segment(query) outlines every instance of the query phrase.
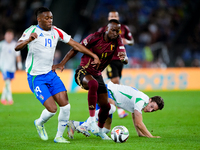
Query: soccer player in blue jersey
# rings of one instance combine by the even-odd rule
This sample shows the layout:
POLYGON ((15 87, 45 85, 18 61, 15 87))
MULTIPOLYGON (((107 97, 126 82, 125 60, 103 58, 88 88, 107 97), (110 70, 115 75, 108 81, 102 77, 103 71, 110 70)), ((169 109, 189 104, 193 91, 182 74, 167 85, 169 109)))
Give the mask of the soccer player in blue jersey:
POLYGON ((95 67, 98 68, 100 61, 97 55, 88 50, 87 48, 72 39, 71 36, 66 33, 62 30, 52 25, 53 21, 53 17, 52 13, 48 8, 44 7, 40 7, 35 12, 37 19, 39 25, 33 25, 24 31, 24 32, 20 39, 19 39, 15 48, 16 51, 22 50, 26 46, 28 46, 28 52, 26 60, 26 69, 29 86, 31 90, 39 101, 45 108, 42 112, 39 118, 34 121, 37 131, 39 135, 42 140, 48 140, 48 136, 45 130, 44 125, 52 116, 54 116, 57 110, 56 102, 60 108, 60 111, 58 117, 58 126, 57 133, 54 139, 54 143, 71 143, 63 137, 63 134, 69 119, 70 115, 70 103, 69 105, 66 89, 63 83, 56 73, 52 71, 53 60, 56 47, 58 41, 61 41, 71 46, 76 50, 86 54, 90 56, 94 60, 90 63, 95 67))

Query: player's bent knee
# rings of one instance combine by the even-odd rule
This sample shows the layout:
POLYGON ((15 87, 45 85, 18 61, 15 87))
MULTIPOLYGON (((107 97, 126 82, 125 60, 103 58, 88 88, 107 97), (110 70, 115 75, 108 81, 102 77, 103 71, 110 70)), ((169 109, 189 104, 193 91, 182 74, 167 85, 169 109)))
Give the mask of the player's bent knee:
POLYGON ((52 113, 56 113, 57 111, 57 105, 56 107, 54 106, 52 107, 46 107, 47 110, 52 113))

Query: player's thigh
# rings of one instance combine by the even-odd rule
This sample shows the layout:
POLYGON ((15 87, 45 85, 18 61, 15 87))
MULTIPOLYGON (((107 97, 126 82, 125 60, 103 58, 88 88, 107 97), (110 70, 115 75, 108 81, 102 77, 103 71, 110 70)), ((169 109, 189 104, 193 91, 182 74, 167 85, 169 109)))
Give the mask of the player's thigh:
POLYGON ((66 105, 69 104, 67 92, 65 91, 61 91, 63 92, 60 92, 54 95, 53 97, 59 106, 61 107, 66 105))
POLYGON ((51 95, 43 104, 48 111, 54 113, 57 111, 57 106, 55 102, 53 97, 51 95))
POLYGON ((29 85, 32 91, 36 97, 40 102, 40 103, 44 105, 47 110, 53 113, 55 113, 57 111, 57 107, 55 102, 54 99, 49 91, 49 90, 46 84, 36 81, 32 81, 34 82, 29 83, 29 85))
POLYGON ((82 88, 86 90, 88 90, 89 89, 88 84, 88 83, 90 80, 94 80, 96 79, 83 68, 79 67, 76 71, 75 76, 75 82, 82 88))
POLYGON ((31 90, 39 101, 42 103, 40 104, 44 104, 44 102, 48 99, 53 99, 53 98, 51 93, 49 89, 49 87, 51 87, 48 81, 47 82, 47 78, 45 78, 45 75, 33 76, 29 74, 28 75, 28 83, 31 90), (52 97, 52 98, 49 98, 51 97, 52 97))

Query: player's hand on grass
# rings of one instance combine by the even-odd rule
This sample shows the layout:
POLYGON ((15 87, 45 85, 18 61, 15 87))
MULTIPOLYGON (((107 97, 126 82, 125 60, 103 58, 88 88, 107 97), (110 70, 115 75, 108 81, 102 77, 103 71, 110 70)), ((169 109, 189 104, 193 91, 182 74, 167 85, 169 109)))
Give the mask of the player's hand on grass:
POLYGON ((159 136, 154 136, 151 138, 162 138, 159 136))
POLYGON ((56 69, 60 69, 61 71, 61 73, 64 69, 64 65, 60 64, 57 64, 52 66, 52 71, 56 72, 55 71, 56 69))

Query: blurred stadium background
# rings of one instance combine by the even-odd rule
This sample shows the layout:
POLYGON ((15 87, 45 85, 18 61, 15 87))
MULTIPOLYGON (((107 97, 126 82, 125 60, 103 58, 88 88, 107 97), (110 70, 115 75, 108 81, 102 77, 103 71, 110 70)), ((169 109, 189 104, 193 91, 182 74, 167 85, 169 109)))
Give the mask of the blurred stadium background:
MULTIPOLYGON (((14 29, 17 39, 21 36, 22 32, 32 24, 37 24, 34 14, 35 9, 41 6, 49 7, 53 13, 54 17, 54 25, 62 29, 72 36, 75 40, 79 42, 89 34, 96 31, 107 23, 107 15, 110 10, 117 10, 120 15, 120 22, 129 26, 134 38, 135 45, 126 47, 128 55, 130 59, 130 64, 124 67, 131 68, 162 67, 200 67, 200 36, 199 38, 200 30, 200 23, 199 19, 200 9, 200 0, 117 0, 68 0, 0 0, 0 16, 1 20, 0 25, 0 40, 2 40, 5 31, 9 28, 14 29)), ((63 43, 59 43, 57 49, 55 62, 60 61, 70 48, 63 43)), ((77 55, 73 60, 66 64, 68 68, 75 68, 79 62, 81 55, 77 55)), ((23 63, 26 57, 26 51, 22 51, 23 63)))
MULTIPOLYGON (((152 79, 154 83, 151 83, 152 89, 200 89, 196 83, 200 81, 196 80, 200 74, 199 68, 200 66, 200 21, 199 17, 200 11, 200 0, 113 0, 33 0, 0 0, 0 40, 2 40, 6 29, 14 29, 16 41, 22 35, 23 31, 31 25, 37 23, 34 12, 38 7, 43 6, 49 7, 54 16, 53 24, 62 29, 78 42, 79 42, 88 35, 96 31, 101 27, 107 24, 107 20, 108 12, 112 10, 118 11, 120 16, 120 22, 127 25, 132 33, 134 40, 134 46, 126 46, 127 54, 129 58, 129 64, 124 66, 126 70, 129 69, 126 74, 132 74, 134 79, 122 78, 122 84, 126 84, 137 87, 137 83, 129 84, 129 81, 134 80, 135 83, 138 79, 138 88, 146 90, 149 82, 150 83, 152 79), (136 69, 152 68, 163 69, 167 69, 172 67, 178 69, 182 68, 182 70, 177 70, 159 75, 157 75, 156 69, 152 75, 149 75, 148 70, 141 75, 141 71, 137 77, 136 69), (186 87, 189 83, 193 78, 192 85, 196 87, 190 88, 186 87), (163 82, 167 82, 165 88, 161 83, 163 79, 167 79, 163 82), (193 68, 191 74, 191 70, 185 70, 184 67, 193 68), (145 89, 142 85, 146 85, 145 89), (148 79, 147 83, 144 82, 148 79), (155 84, 156 88, 153 87, 155 84)), ((71 48, 67 45, 59 41, 55 55, 54 63, 60 62, 64 56, 71 48)), ((80 62, 81 52, 66 64, 66 69, 74 70, 80 62)), ((77 88, 71 80, 73 76, 65 82, 72 87, 66 86, 73 91, 77 88)), ((21 53, 24 67, 27 51, 24 49, 21 53)), ((15 78, 20 78, 21 74, 17 74, 15 78)), ((12 86, 15 86, 16 79, 12 86)))

